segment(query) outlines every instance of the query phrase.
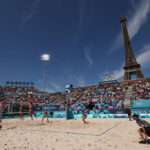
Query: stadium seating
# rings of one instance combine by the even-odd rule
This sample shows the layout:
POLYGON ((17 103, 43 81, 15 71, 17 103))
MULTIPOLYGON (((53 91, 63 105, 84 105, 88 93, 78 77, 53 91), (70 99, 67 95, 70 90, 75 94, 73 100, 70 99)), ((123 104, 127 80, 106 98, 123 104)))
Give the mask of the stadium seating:
MULTIPOLYGON (((82 116, 81 111, 82 110, 93 110, 88 112, 87 113, 88 117, 105 117, 109 115, 112 117, 114 117, 109 114, 115 113, 122 108, 122 105, 124 98, 125 93, 129 86, 132 87, 132 95, 131 100, 133 100, 132 104, 134 109, 134 101, 148 101, 150 98, 150 81, 139 81, 139 80, 129 84, 127 83, 118 82, 110 84, 104 84, 91 87, 81 87, 74 89, 68 96, 68 93, 64 92, 54 93, 50 93, 46 92, 44 93, 41 91, 32 87, 13 87, 8 86, 0 87, 0 91, 4 93, 4 111, 7 113, 11 102, 11 108, 13 108, 9 111, 19 111, 19 107, 18 103, 22 103, 22 102, 26 103, 26 106, 29 100, 28 95, 32 95, 31 99, 33 103, 38 104, 35 106, 40 106, 40 104, 60 104, 63 111, 65 108, 65 104, 68 102, 73 111, 75 117, 79 118, 82 116)), ((59 114, 58 112, 54 113, 53 117, 58 117, 62 118, 66 115, 62 113, 59 114)), ((37 115, 40 117, 43 115, 39 112, 37 115)), ((133 112, 136 112, 138 110, 133 109, 133 112)))

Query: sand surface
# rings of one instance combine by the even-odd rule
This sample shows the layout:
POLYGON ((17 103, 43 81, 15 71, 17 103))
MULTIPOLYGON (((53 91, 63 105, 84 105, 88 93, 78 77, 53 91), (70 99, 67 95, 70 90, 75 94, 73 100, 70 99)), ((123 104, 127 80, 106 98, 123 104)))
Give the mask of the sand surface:
MULTIPOLYGON (((87 118, 88 124, 83 124, 82 119, 70 120, 66 121, 65 119, 50 119, 50 121, 48 124, 45 119, 43 125, 41 122, 41 118, 35 119, 31 122, 30 118, 25 118, 25 120, 21 121, 18 119, 3 119, 3 128, 0 132, 0 150, 150 150, 150 144, 141 145, 137 142, 140 140, 137 132, 138 126, 134 121, 128 121, 128 119, 92 119, 87 118)), ((146 120, 150 122, 150 119, 144 119, 146 120)))

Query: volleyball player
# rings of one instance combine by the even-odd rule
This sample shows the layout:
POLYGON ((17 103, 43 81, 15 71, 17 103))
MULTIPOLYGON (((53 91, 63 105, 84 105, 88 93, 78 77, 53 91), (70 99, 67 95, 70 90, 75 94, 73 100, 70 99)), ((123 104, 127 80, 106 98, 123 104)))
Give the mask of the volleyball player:
POLYGON ((131 119, 132 112, 131 114, 131 109, 126 109, 126 113, 128 114, 129 121, 133 121, 131 119))
POLYGON ((24 120, 23 115, 23 109, 24 105, 23 102, 20 106, 19 115, 21 120, 24 120))
POLYGON ((31 116, 31 120, 33 120, 32 114, 33 115, 37 118, 35 113, 34 112, 32 108, 32 103, 33 102, 29 101, 29 115, 31 116))
POLYGON ((44 115, 42 119, 42 123, 44 119, 47 118, 47 122, 49 122, 48 118, 48 114, 47 110, 44 110, 44 115))
POLYGON ((0 99, 0 130, 2 127, 2 115, 3 103, 1 97, 0 99))
POLYGON ((87 123, 85 120, 87 117, 84 111, 82 109, 82 115, 83 115, 82 119, 85 124, 87 123))
POLYGON ((2 117, 3 105, 4 96, 3 92, 0 92, 0 130, 2 127, 2 117))

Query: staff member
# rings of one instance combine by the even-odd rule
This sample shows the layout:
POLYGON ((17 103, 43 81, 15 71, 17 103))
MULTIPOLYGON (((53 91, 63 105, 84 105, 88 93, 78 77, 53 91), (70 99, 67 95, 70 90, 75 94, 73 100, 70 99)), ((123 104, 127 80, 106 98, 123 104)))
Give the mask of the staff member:
POLYGON ((147 143, 146 140, 147 137, 150 137, 150 123, 144 120, 139 119, 138 116, 139 115, 134 114, 133 117, 134 120, 136 120, 136 122, 141 128, 138 129, 138 132, 142 140, 138 143, 145 144, 147 143))

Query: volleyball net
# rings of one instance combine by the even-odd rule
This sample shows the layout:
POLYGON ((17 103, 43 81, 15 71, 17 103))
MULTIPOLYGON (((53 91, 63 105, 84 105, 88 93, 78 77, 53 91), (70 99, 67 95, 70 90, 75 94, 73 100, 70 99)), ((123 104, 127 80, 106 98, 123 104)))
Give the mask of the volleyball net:
MULTIPOLYGON (((32 110, 36 115, 37 117, 42 118, 44 115, 44 111, 47 111, 48 113, 49 118, 66 118, 68 121, 68 119, 72 119, 74 118, 73 116, 72 109, 66 105, 60 104, 54 104, 38 103, 32 103, 32 110)), ((7 104, 7 108, 3 111, 3 118, 18 118, 20 113, 20 107, 23 103, 23 107, 21 113, 26 116, 29 116, 29 105, 26 101, 25 103, 21 102, 22 103, 16 102, 12 102, 11 104, 11 102, 7 104)))

